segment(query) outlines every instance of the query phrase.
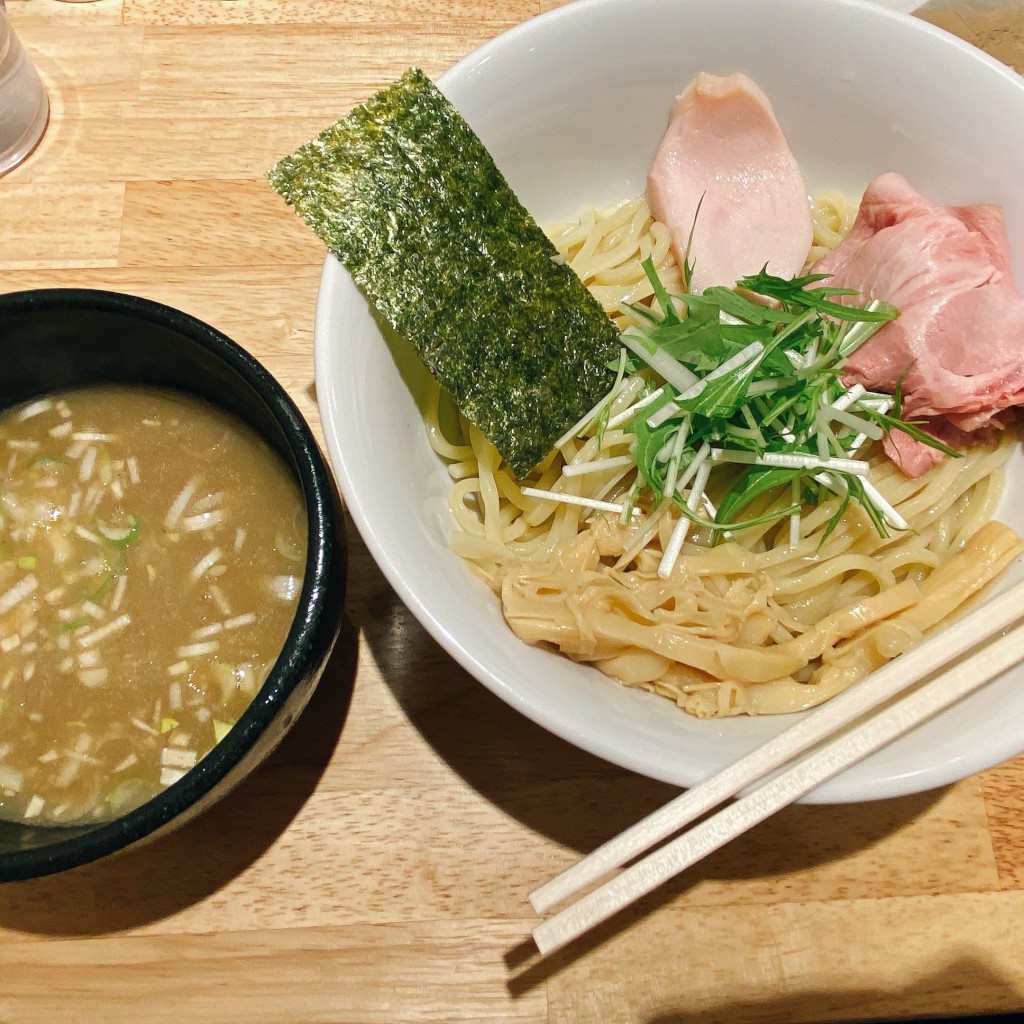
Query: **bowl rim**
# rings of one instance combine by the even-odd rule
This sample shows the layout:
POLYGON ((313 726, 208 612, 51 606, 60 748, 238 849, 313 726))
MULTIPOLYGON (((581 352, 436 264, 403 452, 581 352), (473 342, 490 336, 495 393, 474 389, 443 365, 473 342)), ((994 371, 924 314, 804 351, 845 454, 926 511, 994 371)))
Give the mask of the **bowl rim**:
POLYGON ((334 480, 307 422, 283 387, 258 360, 230 337, 194 315, 160 302, 127 293, 87 288, 43 288, 0 294, 0 324, 8 315, 25 315, 37 311, 94 312, 151 323, 183 336, 229 367, 247 386, 252 399, 261 402, 281 429, 294 463, 294 473, 305 501, 308 538, 304 573, 296 613, 277 661, 259 691, 227 735, 201 761, 182 778, 133 811, 93 826, 32 825, 55 832, 55 843, 0 854, 0 881, 12 881, 53 873, 84 864, 124 848, 155 833, 206 798, 251 751, 290 696, 303 681, 309 652, 316 653, 318 634, 335 601, 333 577, 344 564, 343 535, 339 521, 342 514, 335 501, 334 480), (59 839, 61 829, 76 830, 68 839, 59 839))

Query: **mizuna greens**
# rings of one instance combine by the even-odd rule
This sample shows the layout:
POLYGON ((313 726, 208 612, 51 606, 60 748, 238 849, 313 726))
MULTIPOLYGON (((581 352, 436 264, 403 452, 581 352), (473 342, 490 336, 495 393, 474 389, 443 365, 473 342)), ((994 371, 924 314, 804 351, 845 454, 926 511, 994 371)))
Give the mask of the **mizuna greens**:
MULTIPOLYGON (((881 535, 907 525, 868 479, 868 462, 858 457, 867 443, 896 428, 954 457, 960 454, 899 416, 900 398, 841 383, 844 360, 899 311, 887 304, 873 301, 863 308, 834 301, 851 291, 820 286, 821 275, 781 279, 764 271, 740 280, 737 289, 709 288, 701 294, 668 295, 649 260, 643 265, 655 292, 657 307, 635 306, 643 325, 624 330, 616 386, 578 425, 576 434, 616 426, 635 435, 633 450, 638 476, 625 504, 614 506, 627 520, 640 500, 656 509, 672 502, 684 513, 661 566, 665 575, 670 572, 691 523, 723 533, 791 517, 791 537, 797 537, 801 505, 817 505, 826 494, 841 496, 830 530, 853 500, 862 505, 881 535), (610 419, 607 413, 626 373, 646 375, 650 385, 629 408, 610 419), (732 467, 730 482, 715 508, 705 494, 710 476, 719 467, 732 467)), ((612 512, 611 502, 599 507, 612 512)))

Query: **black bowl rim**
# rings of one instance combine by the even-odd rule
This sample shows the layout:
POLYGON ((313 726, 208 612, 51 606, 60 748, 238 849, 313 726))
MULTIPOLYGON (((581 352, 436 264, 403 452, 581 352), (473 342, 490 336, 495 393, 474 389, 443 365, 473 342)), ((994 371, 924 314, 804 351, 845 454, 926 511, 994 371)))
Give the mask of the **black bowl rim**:
MULTIPOLYGON (((152 834, 194 806, 223 780, 262 736, 290 694, 302 682, 309 650, 315 650, 320 621, 332 606, 331 584, 340 553, 336 551, 334 481, 310 428, 285 389, 259 361, 228 336, 197 317, 160 302, 120 292, 82 288, 46 288, 0 294, 0 317, 39 310, 95 311, 146 321, 176 331, 203 347, 236 372, 271 413, 286 435, 307 509, 307 557, 296 615, 276 664, 261 689, 227 736, 183 778, 137 809, 85 832, 43 847, 0 854, 0 881, 23 879, 65 870, 108 855, 152 834)), ((57 831, 64 826, 39 826, 57 831)))

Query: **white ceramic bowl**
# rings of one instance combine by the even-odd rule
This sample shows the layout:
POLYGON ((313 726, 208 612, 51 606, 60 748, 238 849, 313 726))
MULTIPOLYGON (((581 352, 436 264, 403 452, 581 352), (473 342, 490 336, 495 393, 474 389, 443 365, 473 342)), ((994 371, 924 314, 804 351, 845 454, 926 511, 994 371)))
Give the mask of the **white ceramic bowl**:
MULTIPOLYGON (((673 98, 698 71, 748 73, 766 92, 813 191, 834 186, 856 196, 875 174, 896 169, 937 202, 1001 202, 1021 278, 1024 262, 1024 83, 1012 71, 927 24, 871 3, 841 0, 585 0, 528 21, 485 45, 445 74, 438 83, 482 138, 529 210, 541 221, 568 217, 587 204, 612 204, 640 193, 673 98)), ((619 765, 670 783, 689 787, 791 725, 794 716, 698 721, 659 698, 622 687, 593 670, 518 641, 503 621, 497 601, 447 548, 448 523, 440 502, 448 477, 426 442, 417 405, 425 374, 410 355, 384 341, 363 298, 339 263, 327 258, 314 329, 317 387, 329 453, 352 518, 390 583, 434 638, 477 679, 522 713, 570 742, 619 765)), ((1024 672, 1011 673, 808 795, 809 802, 846 802, 904 794, 955 781, 1024 750, 1024 672)), ((1023 525, 1024 485, 1014 482, 1003 506, 1010 521, 1023 525)))

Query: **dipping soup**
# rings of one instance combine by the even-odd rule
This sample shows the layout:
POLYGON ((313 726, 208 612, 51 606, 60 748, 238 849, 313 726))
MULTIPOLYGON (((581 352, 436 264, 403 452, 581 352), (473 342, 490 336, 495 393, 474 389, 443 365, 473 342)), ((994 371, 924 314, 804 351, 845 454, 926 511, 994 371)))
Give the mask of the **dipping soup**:
POLYGON ((230 730, 265 680, 282 648, 296 609, 306 551, 305 507, 299 487, 277 454, 244 422, 192 395, 144 386, 100 385, 43 397, 0 413, 0 460, 4 468, 0 493, 0 817, 58 824, 108 819, 135 808, 182 777, 230 730))

